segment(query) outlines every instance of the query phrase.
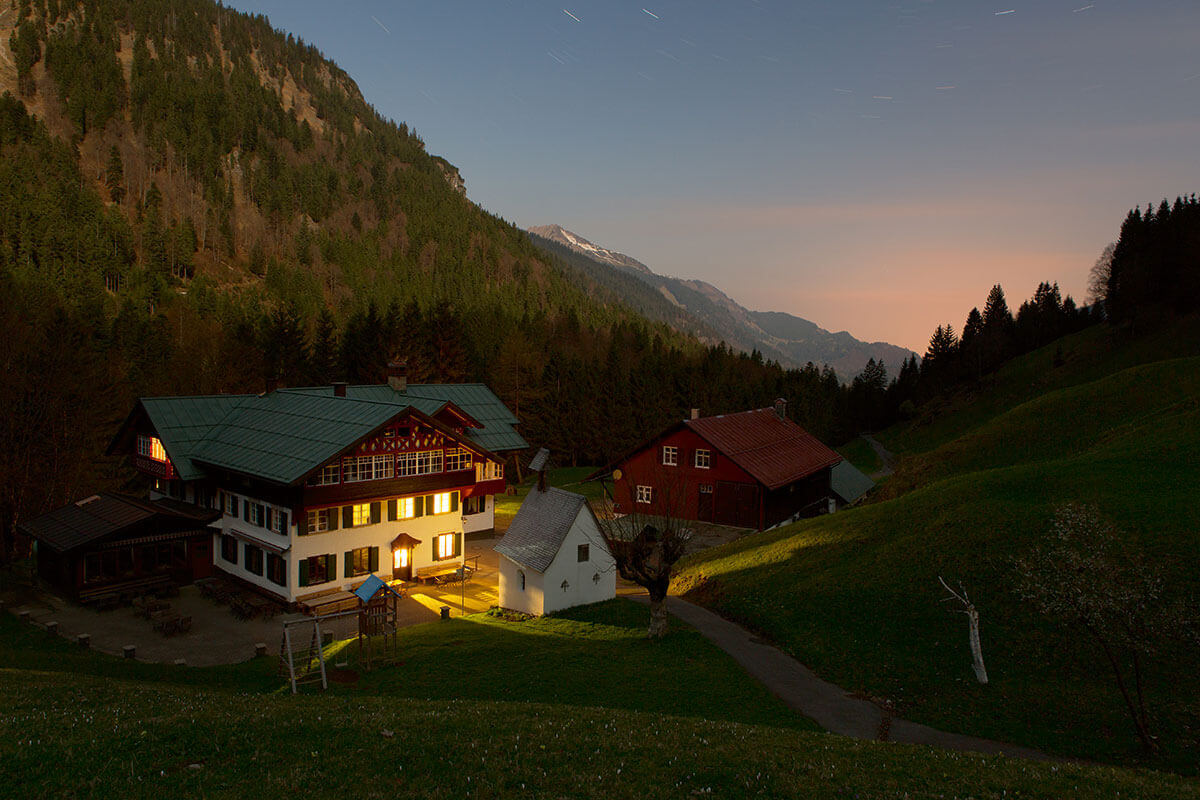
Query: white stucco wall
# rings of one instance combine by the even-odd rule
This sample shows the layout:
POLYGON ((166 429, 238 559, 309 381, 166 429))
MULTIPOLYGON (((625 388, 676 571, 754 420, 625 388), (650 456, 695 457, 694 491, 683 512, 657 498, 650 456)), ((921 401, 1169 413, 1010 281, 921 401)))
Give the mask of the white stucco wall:
POLYGON ((598 602, 615 597, 616 572, 614 563, 592 515, 585 508, 576 518, 554 559, 544 574, 522 566, 503 555, 500 556, 499 587, 499 606, 533 615, 547 614, 570 607, 598 602), (578 546, 582 544, 589 544, 589 559, 584 562, 578 562, 578 546), (525 573, 525 591, 520 590, 520 570, 525 573))
POLYGON ((499 557, 499 602, 500 607, 522 612, 539 617, 543 612, 543 578, 542 574, 522 566, 502 554, 499 557), (521 590, 520 575, 523 571, 525 575, 525 589, 521 590))
POLYGON ((464 520, 463 529, 465 533, 472 533, 494 529, 494 517, 495 505, 494 496, 488 495, 486 498, 485 510, 476 514, 464 515, 464 520))

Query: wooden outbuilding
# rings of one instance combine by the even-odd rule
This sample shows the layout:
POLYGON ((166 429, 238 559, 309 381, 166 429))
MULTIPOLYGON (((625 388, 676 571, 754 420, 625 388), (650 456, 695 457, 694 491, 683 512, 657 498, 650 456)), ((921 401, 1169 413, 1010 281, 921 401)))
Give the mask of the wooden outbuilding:
POLYGON ((117 599, 191 582, 210 575, 213 569, 212 530, 207 526, 220 516, 219 512, 168 499, 145 500, 114 493, 101 493, 67 505, 18 526, 35 541, 38 576, 66 595, 82 602, 117 599))
POLYGON ((672 426, 591 477, 612 476, 614 511, 687 519, 761 530, 792 520, 835 510, 830 472, 843 458, 786 416, 786 402, 780 399, 773 407, 711 417, 695 415, 672 426))

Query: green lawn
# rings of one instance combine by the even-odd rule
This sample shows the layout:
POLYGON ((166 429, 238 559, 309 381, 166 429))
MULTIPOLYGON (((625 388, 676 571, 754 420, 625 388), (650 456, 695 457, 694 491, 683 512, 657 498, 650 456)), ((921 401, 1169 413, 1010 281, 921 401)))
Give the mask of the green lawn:
MULTIPOLYGON (((928 454, 916 488, 890 500, 749 537, 686 560, 675 585, 688 596, 766 634, 826 678, 847 688, 898 701, 901 714, 947 729, 1028 744, 1049 751, 1105 761, 1138 763, 1141 753, 1106 665, 1087 648, 1069 646, 1014 596, 1012 559, 1044 536, 1056 505, 1069 500, 1096 505, 1127 531, 1155 561, 1174 594, 1200 596, 1200 504, 1195 502, 1200 481, 1200 360, 1185 359, 1131 368, 1101 380, 1047 394, 998 416, 928 454), (964 583, 982 614, 983 649, 992 683, 981 688, 971 677, 965 618, 943 605, 938 575, 964 583)), ((1161 654, 1148 686, 1162 740, 1162 756, 1148 763, 1194 773, 1200 758, 1200 651, 1185 648, 1161 654)))
MULTIPOLYGON (((585 481, 586 476, 595 471, 596 467, 564 467, 550 470, 548 478, 549 485, 584 495, 590 501, 598 501, 604 496, 601 484, 596 481, 585 481)), ((497 529, 506 529, 535 482, 535 476, 529 473, 523 483, 516 486, 513 494, 497 495, 495 512, 497 529)))
MULTIPOLYGON (((996 798, 1129 797, 1170 800, 1196 797, 1196 785, 1176 776, 1089 766, 1035 764, 907 746, 857 742, 821 733, 641 712, 538 703, 451 699, 425 700, 362 692, 291 695, 182 684, 139 673, 133 664, 123 679, 88 670, 62 671, 7 665, 0 668, 0 750, 8 787, 19 797, 246 798, 310 795, 317 791, 360 798, 561 797, 651 800, 694 796, 796 798, 996 798)), ((45 647, 46 641, 26 644, 8 621, 0 625, 0 639, 21 649, 45 647)), ((497 668, 495 682, 513 681, 512 669, 497 668)), ((176 670, 176 674, 212 674, 203 670, 176 670)))

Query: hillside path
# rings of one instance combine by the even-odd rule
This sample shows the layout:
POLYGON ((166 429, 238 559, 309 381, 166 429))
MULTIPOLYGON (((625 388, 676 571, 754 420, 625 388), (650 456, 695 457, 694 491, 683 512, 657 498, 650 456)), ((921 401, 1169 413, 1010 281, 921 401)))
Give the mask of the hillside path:
POLYGON ((889 451, 877 440, 872 435, 866 434, 861 434, 861 436, 873 449, 879 457, 882 463, 882 468, 870 476, 874 480, 894 474, 895 455, 889 451))
MULTIPOLYGON (((832 733, 863 739, 878 740, 884 727, 884 711, 875 703, 853 696, 841 688, 822 679, 806 666, 748 631, 710 611, 673 595, 667 602, 669 612, 692 627, 729 654, 754 677, 792 708, 810 718, 832 733)), ((1012 744, 947 732, 898 718, 892 717, 885 738, 890 741, 939 747, 945 749, 993 754, 1040 761, 1057 760, 1040 751, 1012 744)), ((632 595, 637 602, 648 603, 648 595, 632 595)))

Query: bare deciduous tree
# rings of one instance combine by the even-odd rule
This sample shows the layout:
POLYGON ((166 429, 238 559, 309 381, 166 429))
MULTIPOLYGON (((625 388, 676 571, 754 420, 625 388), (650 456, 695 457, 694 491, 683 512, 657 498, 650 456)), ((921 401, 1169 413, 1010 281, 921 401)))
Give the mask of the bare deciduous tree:
POLYGON ((1127 537, 1094 508, 1073 504, 1058 507, 1051 530, 1045 541, 1016 562, 1018 592, 1070 636, 1084 636, 1094 644, 1111 671, 1142 745, 1148 750, 1156 749, 1144 688, 1146 669, 1167 639, 1194 636, 1195 622, 1181 605, 1164 602, 1164 581, 1126 541, 1127 537))
POLYGON ((1106 246, 1089 272, 1087 302, 1090 305, 1094 306, 1103 304, 1107 295, 1108 285, 1116 243, 1111 243, 1106 246))

